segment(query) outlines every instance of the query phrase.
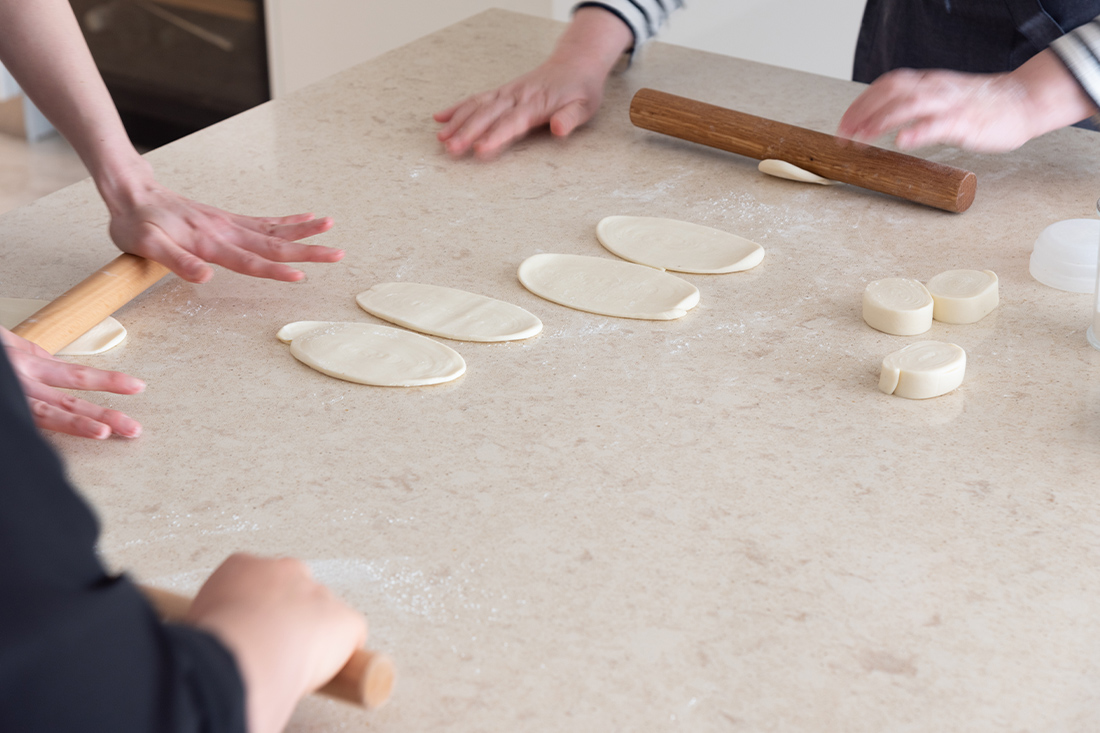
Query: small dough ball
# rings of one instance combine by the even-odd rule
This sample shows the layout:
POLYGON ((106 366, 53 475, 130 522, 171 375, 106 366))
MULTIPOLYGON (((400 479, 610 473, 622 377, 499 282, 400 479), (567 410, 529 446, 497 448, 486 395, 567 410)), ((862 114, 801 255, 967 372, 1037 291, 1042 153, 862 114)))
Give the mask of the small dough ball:
POLYGON ((910 399, 926 399, 946 394, 958 388, 962 383, 965 375, 966 355, 962 348, 954 344, 932 341, 924 341, 912 344, 884 358, 881 369, 879 387, 882 392, 910 399))
POLYGON ((836 185, 840 182, 828 179, 785 161, 774 159, 765 159, 760 161, 758 167, 759 171, 768 175, 789 180, 820 185, 836 185))
POLYGON ((894 335, 905 336, 922 334, 931 328, 933 318, 934 302, 927 288, 917 280, 905 278, 888 278, 870 283, 865 290, 863 296, 863 317, 866 323, 877 330, 894 335))
POLYGON ((963 270, 951 270, 935 276, 927 284, 927 288, 934 301, 933 318, 938 321, 951 324, 968 324, 977 322, 994 310, 999 303, 998 278, 993 271, 963 270))

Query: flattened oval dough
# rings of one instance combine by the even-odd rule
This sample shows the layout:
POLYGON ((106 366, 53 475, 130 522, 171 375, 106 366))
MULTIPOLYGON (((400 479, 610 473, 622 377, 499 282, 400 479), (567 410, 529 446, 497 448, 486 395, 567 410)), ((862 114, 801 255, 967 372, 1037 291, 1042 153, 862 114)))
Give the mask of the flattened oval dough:
POLYGON ((524 261, 518 271, 519 280, 532 293, 547 300, 575 309, 615 317, 654 320, 672 320, 683 316, 698 303, 700 295, 697 288, 683 279, 653 268, 617 260, 568 254, 537 254, 524 261))
POLYGON ((828 179, 782 160, 772 159, 763 159, 758 166, 758 170, 768 175, 794 181, 824 185, 836 185, 840 182, 828 179))
MULTIPOLYGON (((108 317, 67 346, 58 352, 58 356, 75 356, 92 355, 102 353, 125 341, 127 332, 120 322, 112 317, 108 317)), ((30 299, 0 298, 0 326, 9 329, 13 328, 51 302, 46 300, 30 299)))
POLYGON ((955 324, 968 324, 977 322, 994 310, 999 302, 999 280, 993 271, 963 270, 952 270, 937 275, 927 282, 927 288, 934 301, 933 318, 944 323, 955 324))
POLYGON ((438 384, 456 379, 467 370, 463 358, 451 348, 419 334, 386 326, 351 322, 296 322, 283 327, 278 334, 279 339, 290 343, 292 356, 315 370, 336 378, 367 385, 405 387, 438 384))
POLYGON ((480 342, 496 342, 524 339, 534 336, 542 330, 543 324, 537 317, 522 308, 506 302, 456 289, 426 284, 389 282, 376 284, 356 297, 357 303, 367 312, 392 323, 424 333, 451 339, 480 342))
POLYGON ((718 274, 747 270, 759 264, 765 253, 761 246, 749 240, 727 232, 693 223, 663 218, 628 216, 611 216, 601 220, 597 227, 597 237, 603 246, 623 259, 657 268, 696 274, 718 274))
POLYGON ((863 296, 863 317, 866 323, 877 330, 900 336, 917 335, 930 329, 932 324, 934 303, 930 294, 923 284, 916 280, 905 278, 888 278, 870 283, 865 290, 863 296))
POLYGON ((961 385, 965 376, 966 354, 962 348, 954 344, 932 341, 925 341, 912 344, 885 357, 882 364, 879 387, 882 392, 910 399, 927 399, 949 393, 961 385))

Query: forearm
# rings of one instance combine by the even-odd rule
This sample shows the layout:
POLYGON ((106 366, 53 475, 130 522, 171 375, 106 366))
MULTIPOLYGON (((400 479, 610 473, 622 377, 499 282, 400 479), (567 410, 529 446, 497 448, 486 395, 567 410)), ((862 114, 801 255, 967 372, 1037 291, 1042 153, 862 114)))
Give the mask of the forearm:
MULTIPOLYGON (((1045 53, 1047 62, 1056 67, 1055 71, 1060 72, 1062 86, 1067 87, 1063 93, 1068 96, 1072 94, 1077 106, 1073 113, 1082 115, 1071 122, 1074 122, 1096 113, 1100 104, 1100 17, 1077 28, 1053 42, 1050 49, 1045 53)), ((1036 57, 1027 63, 1030 64, 1040 57, 1036 57)))
POLYGON ((1032 137, 1037 137, 1048 132, 1074 124, 1096 113, 1098 109, 1075 78, 1052 50, 1048 49, 1036 55, 1009 75, 1025 90, 1032 137))
POLYGON ((134 178, 151 178, 149 167, 133 148, 95 65, 71 8, 66 0, 0 0, 0 59, 35 104, 72 145, 92 175, 110 207, 123 188, 133 184, 134 178))
POLYGON ((634 42, 633 34, 627 25, 615 15, 600 7, 581 7, 575 13, 572 21, 557 43, 547 63, 579 66, 604 77, 608 75, 624 52, 629 50, 634 42))

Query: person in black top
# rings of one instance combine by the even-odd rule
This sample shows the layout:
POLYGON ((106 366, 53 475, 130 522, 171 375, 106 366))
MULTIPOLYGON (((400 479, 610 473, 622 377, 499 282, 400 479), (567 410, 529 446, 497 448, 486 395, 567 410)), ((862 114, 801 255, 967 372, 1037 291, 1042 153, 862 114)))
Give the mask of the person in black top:
POLYGON ((94 552, 98 526, 93 513, 68 484, 60 461, 38 433, 19 383, 0 348, 0 589, 0 730, 27 733, 149 732, 264 733, 282 730, 299 699, 329 680, 366 638, 365 619, 310 579, 306 566, 292 560, 233 556, 213 574, 196 597, 186 625, 163 624, 131 580, 107 572, 94 552))

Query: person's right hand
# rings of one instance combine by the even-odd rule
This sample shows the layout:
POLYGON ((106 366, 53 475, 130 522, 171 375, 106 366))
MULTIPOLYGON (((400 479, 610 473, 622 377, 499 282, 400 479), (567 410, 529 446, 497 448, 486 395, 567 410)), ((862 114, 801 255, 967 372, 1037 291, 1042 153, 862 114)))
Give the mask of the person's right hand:
POLYGON ((117 394, 136 394, 146 387, 142 381, 120 372, 106 371, 63 361, 52 356, 42 348, 0 327, 0 343, 4 348, 22 387, 36 425, 40 428, 81 437, 103 440, 115 434, 125 437, 137 437, 141 432, 141 425, 135 420, 116 410, 104 408, 59 390, 59 388, 109 392, 117 394))
POLYGON ((192 603, 185 621, 213 633, 228 647, 236 659, 245 684, 249 733, 274 733, 283 729, 299 699, 329 682, 367 638, 367 620, 314 580, 305 564, 289 558, 272 559, 240 554, 229 557, 207 580, 192 603))
POLYGON ((532 130, 547 124, 555 136, 564 137, 593 117, 601 105, 606 74, 576 64, 556 62, 552 58, 532 71, 495 90, 480 93, 432 116, 445 126, 436 134, 450 155, 461 156, 471 149, 477 157, 485 159, 494 157, 532 130))
POLYGON ((631 31, 619 18, 602 8, 582 7, 575 12, 572 22, 548 59, 536 69, 494 90, 480 93, 434 115, 436 121, 445 125, 436 135, 452 156, 460 156, 471 150, 478 158, 491 159, 533 129, 549 124, 553 135, 566 136, 593 117, 602 103, 605 82, 618 59, 634 40, 631 31))

